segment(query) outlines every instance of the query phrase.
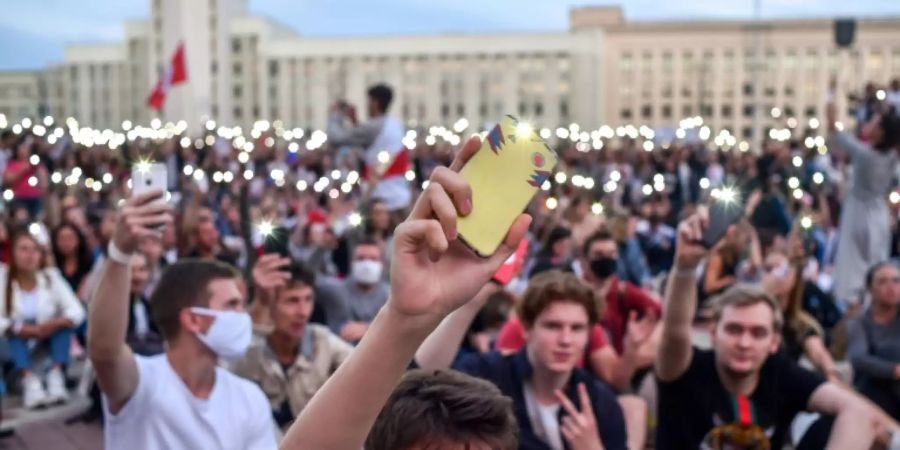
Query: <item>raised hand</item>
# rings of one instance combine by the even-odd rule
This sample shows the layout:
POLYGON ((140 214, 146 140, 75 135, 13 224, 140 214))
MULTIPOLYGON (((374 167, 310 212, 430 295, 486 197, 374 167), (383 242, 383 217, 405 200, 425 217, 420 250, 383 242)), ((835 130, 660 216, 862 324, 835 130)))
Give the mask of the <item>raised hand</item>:
POLYGON ((677 232, 677 236, 675 258, 675 267, 682 270, 687 270, 696 269, 700 263, 708 254, 708 250, 703 246, 701 242, 704 230, 708 224, 708 218, 707 211, 700 207, 696 213, 680 223, 677 232))
POLYGON ((561 391, 557 390, 556 395, 566 413, 561 422, 560 430, 569 447, 573 450, 600 450, 604 448, 601 442, 597 425, 586 386, 582 383, 577 386, 582 410, 580 412, 575 406, 561 391))
POLYGON ((259 258, 253 268, 252 273, 254 287, 256 290, 258 299, 263 303, 267 303, 277 297, 279 289, 285 286, 291 275, 287 272, 283 270, 290 264, 291 259, 275 254, 266 254, 259 258))
POLYGON ((457 172, 480 148, 481 140, 474 136, 463 147, 449 169, 441 167, 433 172, 427 189, 419 198, 407 220, 396 228, 394 238, 395 246, 391 272, 391 300, 387 305, 400 315, 432 321, 439 321, 445 316, 474 297, 501 265, 514 251, 526 232, 531 220, 530 216, 522 214, 512 224, 504 241, 493 256, 484 259, 478 256, 457 239, 457 216, 469 214, 473 209, 471 187, 457 172))
POLYGON ((173 220, 171 207, 163 201, 164 192, 160 191, 151 191, 132 197, 125 202, 116 220, 116 226, 113 237, 113 241, 116 247, 127 253, 132 253, 136 250, 141 239, 147 236, 161 236, 160 226, 171 226, 173 220))

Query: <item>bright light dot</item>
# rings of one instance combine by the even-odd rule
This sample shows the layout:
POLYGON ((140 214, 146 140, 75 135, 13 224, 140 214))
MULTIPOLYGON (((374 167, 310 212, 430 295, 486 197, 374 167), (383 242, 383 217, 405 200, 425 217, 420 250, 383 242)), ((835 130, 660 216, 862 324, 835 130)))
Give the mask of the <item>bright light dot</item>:
POLYGON ((329 194, 328 194, 331 199, 336 199, 339 197, 340 193, 337 188, 332 188, 329 192, 329 194))
POLYGON ((62 180, 62 174, 58 172, 54 172, 51 176, 51 181, 55 184, 59 184, 62 180))
POLYGON ((613 181, 608 181, 604 186, 603 188, 605 192, 610 193, 616 191, 618 187, 617 183, 613 181))
POLYGON ((107 173, 103 175, 102 179, 104 184, 111 184, 113 181, 113 177, 111 173, 107 173))
POLYGON ((798 189, 797 189, 793 191, 793 197, 797 200, 801 200, 803 197, 804 196, 804 192, 802 190, 798 189))
POLYGON ((210 135, 205 138, 205 143, 207 146, 211 146, 215 144, 215 137, 211 135, 210 135))
POLYGON ((746 141, 742 141, 739 145, 739 150, 743 152, 745 152, 749 150, 749 143, 746 141))
MULTIPOLYGON (((139 172, 143 174, 149 173, 151 166, 151 161, 144 159, 140 159, 135 165, 135 169, 139 172)), ((79 177, 81 174, 81 169, 77 167, 73 170, 72 175, 79 177)))
POLYGON ((251 152, 253 151, 255 147, 253 143, 251 142, 245 142, 243 146, 243 150, 246 152, 251 152))
POLYGON ((308 183, 304 180, 298 180, 296 184, 296 189, 301 192, 306 191, 308 187, 308 183))
POLYGON ((701 189, 708 189, 710 185, 710 181, 708 178, 704 177, 699 180, 699 185, 701 189))
POLYGON ((789 188, 794 189, 795 189, 799 188, 800 184, 799 178, 795 177, 790 177, 788 180, 788 184, 789 188))
POLYGON ((803 229, 808 229, 812 227, 813 223, 812 219, 808 216, 801 217, 800 224, 803 229))
POLYGON ((29 128, 32 126, 32 122, 31 119, 26 117, 21 122, 22 127, 25 128, 29 128))
POLYGON ((354 171, 350 171, 347 175, 346 180, 348 183, 353 184, 357 183, 359 179, 359 176, 358 172, 354 171))
POLYGON ((648 196, 652 194, 653 192, 653 187, 650 185, 649 184, 645 184, 644 186, 643 184, 642 191, 643 195, 648 196))
POLYGON ((582 186, 584 181, 584 177, 580 175, 572 175, 571 180, 572 184, 577 187, 581 187, 582 186))
POLYGON ((340 187, 341 192, 348 194, 350 193, 352 189, 352 185, 351 184, 344 182, 346 183, 342 183, 340 187))
POLYGON ((187 148, 189 147, 191 142, 189 137, 184 137, 180 140, 180 144, 182 148, 187 148))
POLYGON ((183 172, 185 176, 190 176, 193 174, 194 170, 193 166, 189 164, 183 167, 183 172))
POLYGON ((244 171, 243 175, 244 179, 248 181, 253 179, 254 175, 254 171, 248 169, 244 171))
POLYGON ((436 137, 430 135, 426 137, 425 141, 426 145, 432 146, 435 145, 436 141, 436 137))
POLYGON ((336 169, 331 172, 331 177, 333 180, 337 180, 340 179, 341 175, 341 171, 336 169))
POLYGON ((816 118, 810 118, 808 123, 810 128, 812 129, 816 129, 819 127, 820 123, 818 119, 816 118))
POLYGON ((348 222, 351 226, 356 227, 358 227, 362 222, 362 216, 357 212, 352 212, 348 217, 348 222))
POLYGON ((781 112, 780 108, 776 107, 773 107, 771 110, 771 115, 773 118, 777 118, 781 117, 781 112))
POLYGON ((799 168, 802 166, 803 162, 803 160, 801 156, 794 156, 792 160, 793 166, 799 168))
POLYGON ((620 181, 621 177, 621 173, 617 170, 613 170, 609 175, 609 179, 616 182, 620 181))
POLYGON ((256 228, 258 233, 263 237, 267 237, 271 236, 274 231, 275 227, 272 221, 268 219, 266 219, 257 224, 256 228))
POLYGON ((223 175, 223 181, 227 183, 231 183, 233 180, 234 176, 232 172, 228 171, 226 171, 223 175))
POLYGON ((390 154, 386 151, 382 151, 378 153, 377 158, 379 163, 383 164, 387 164, 390 160, 390 154))
POLYGON ((289 152, 294 153, 296 153, 299 149, 299 144, 296 142, 291 142, 288 147, 289 152))
POLYGON ((895 191, 890 193, 890 201, 892 204, 896 204, 900 203, 900 193, 899 193, 895 191))
POLYGON ((217 171, 213 174, 212 178, 215 183, 221 183, 223 180, 223 176, 222 172, 218 171, 217 171))
POLYGON ((549 139, 551 137, 552 133, 550 129, 546 128, 542 128, 540 131, 540 134, 541 138, 545 139, 549 139))
POLYGON ((796 118, 792 117, 791 117, 787 119, 787 124, 789 128, 793 128, 797 127, 798 123, 796 118))
POLYGON ((133 125, 131 121, 130 120, 126 120, 122 122, 121 126, 123 130, 127 131, 131 130, 131 129, 133 125))
POLYGON ((156 118, 155 118, 151 120, 151 128, 153 128, 155 130, 160 128, 161 127, 161 123, 160 119, 156 118))
POLYGON ((33 165, 37 166, 40 162, 40 157, 37 155, 31 155, 29 159, 30 164, 33 165))
POLYGON ((557 208, 558 204, 558 203, 557 199, 553 197, 548 197, 545 203, 545 204, 547 208, 551 210, 555 210, 557 208))
POLYGON ((270 177, 274 180, 278 181, 276 180, 282 179, 286 176, 283 170, 279 169, 275 169, 270 172, 270 177))
POLYGON ((556 136, 561 139, 567 139, 569 136, 569 130, 565 128, 558 128, 556 131, 556 136))
POLYGON ((202 180, 204 178, 205 174, 203 170, 201 169, 197 169, 193 174, 193 178, 198 181, 202 180))
POLYGON ((4 200, 9 201, 13 200, 14 196, 14 194, 12 190, 11 190, 8 189, 3 192, 3 196, 4 200))
POLYGON ((13 132, 18 135, 19 134, 23 131, 22 126, 19 124, 15 124, 12 128, 13 132))
POLYGON ((273 137, 267 137, 264 143, 266 147, 273 147, 275 142, 273 137))
POLYGON ((733 187, 724 187, 718 191, 718 200, 727 203, 732 203, 737 201, 738 193, 733 187))
POLYGON ((684 139, 686 135, 686 131, 682 128, 680 128, 676 130, 676 138, 680 139, 684 139))
POLYGON ((529 123, 523 122, 519 122, 516 127, 516 133, 518 137, 523 138, 530 136, 533 132, 533 127, 529 123))
POLYGON ((566 174, 563 172, 557 172, 554 178, 555 180, 558 184, 562 184, 566 182, 567 178, 566 174))
POLYGON ((37 177, 33 176, 32 176, 28 178, 28 182, 29 186, 33 187, 37 186, 38 182, 38 181, 37 177))
POLYGON ((542 185, 541 188, 543 191, 549 191, 551 188, 552 187, 550 182, 549 180, 545 180, 542 185))
POLYGON ((885 100, 886 96, 886 92, 883 90, 878 90, 876 93, 876 98, 880 101, 881 101, 885 100))
POLYGON ((595 183, 594 179, 590 177, 586 177, 583 183, 583 187, 588 190, 592 189, 595 185, 595 183))
POLYGON ((407 170, 405 174, 405 179, 410 182, 415 180, 416 176, 414 171, 412 170, 407 170))
POLYGON ((243 164, 246 164, 249 160, 249 154, 245 152, 242 152, 238 154, 238 161, 243 164))
POLYGON ((591 210, 594 215, 600 215, 603 213, 604 209, 602 204, 598 202, 596 202, 592 205, 591 210))
POLYGON ((653 151, 654 147, 654 143, 652 141, 646 140, 648 141, 644 141, 643 145, 643 149, 648 152, 649 152, 653 151))
POLYGON ((817 172, 813 174, 812 179, 815 184, 822 184, 824 181, 824 176, 821 172, 817 172))

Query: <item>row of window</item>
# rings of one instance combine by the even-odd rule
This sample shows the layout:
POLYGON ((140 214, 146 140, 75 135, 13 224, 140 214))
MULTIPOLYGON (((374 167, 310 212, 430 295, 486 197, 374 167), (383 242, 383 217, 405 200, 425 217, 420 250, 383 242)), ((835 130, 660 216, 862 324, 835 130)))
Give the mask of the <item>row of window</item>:
MULTIPOLYGON (((659 107, 659 112, 660 118, 666 120, 693 116, 695 112, 704 117, 712 117, 714 113, 714 106, 709 104, 703 104, 695 109, 695 105, 684 105, 680 117, 673 117, 673 105, 664 104, 659 107)), ((652 119, 654 111, 653 105, 645 104, 640 107, 640 119, 652 119)), ((733 118, 734 108, 732 104, 725 104, 720 106, 721 118, 733 118)), ((620 119, 627 120, 638 119, 630 107, 625 107, 620 110, 620 119)), ((749 104, 745 104, 742 109, 743 117, 748 118, 753 118, 755 111, 754 105, 749 104)), ((806 117, 811 118, 818 116, 817 107, 813 106, 807 106, 803 111, 806 117)), ((786 106, 782 109, 784 117, 795 117, 795 109, 790 106, 786 106)), ((773 106, 769 105, 764 108, 764 113, 768 114, 768 112, 772 110, 773 106)))

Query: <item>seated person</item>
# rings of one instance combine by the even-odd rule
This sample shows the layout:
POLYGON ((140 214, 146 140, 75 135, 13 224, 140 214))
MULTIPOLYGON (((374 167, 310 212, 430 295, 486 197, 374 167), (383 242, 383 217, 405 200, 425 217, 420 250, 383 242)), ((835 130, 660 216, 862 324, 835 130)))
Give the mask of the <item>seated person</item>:
POLYGON ((389 286, 382 275, 384 265, 382 249, 375 241, 369 239, 358 242, 354 249, 350 277, 342 282, 338 294, 332 300, 323 304, 326 308, 325 317, 331 329, 345 340, 352 343, 358 342, 365 333, 370 323, 388 299, 389 291, 389 286))
POLYGON ((135 354, 143 356, 151 356, 165 352, 163 340, 156 325, 152 319, 152 306, 144 295, 146 285, 150 276, 150 272, 148 264, 149 260, 142 252, 135 252, 131 258, 131 306, 129 313, 128 331, 126 335, 126 342, 135 354))
POLYGON ((740 284, 729 289, 713 302, 712 351, 705 351, 692 347, 692 322, 697 306, 696 269, 709 252, 700 242, 707 222, 705 211, 700 211, 680 224, 677 237, 675 265, 668 283, 663 321, 663 333, 655 367, 659 392, 656 449, 719 448, 783 448, 793 419, 801 410, 836 416, 829 440, 829 448, 869 448, 875 439, 877 414, 865 401, 846 390, 825 380, 819 375, 801 368, 778 351, 784 319, 778 301, 760 287, 740 284))
MULTIPOLYGON (((589 333, 597 318, 593 291, 573 274, 556 271, 539 273, 531 281, 518 307, 518 317, 526 331, 526 343, 517 353, 504 355, 498 352, 463 357, 452 365, 454 369, 491 381, 506 395, 513 399, 520 430, 520 445, 527 448, 562 449, 564 440, 558 415, 563 409, 563 398, 577 402, 578 391, 584 388, 595 416, 598 437, 606 449, 626 448, 624 418, 614 393, 605 385, 595 380, 588 371, 577 367, 587 345, 589 333)), ((446 368, 457 351, 462 335, 492 288, 486 286, 474 300, 449 316, 425 342, 416 354, 416 362, 425 369, 446 368)))
POLYGON ((871 296, 871 304, 863 313, 851 319, 848 325, 849 331, 848 357, 854 369, 854 384, 857 389, 895 419, 900 420, 900 317, 898 313, 900 302, 900 272, 892 263, 882 263, 871 268, 866 277, 866 285, 871 296))
POLYGON ((269 259, 277 258, 277 255, 266 255, 260 266, 269 267, 268 272, 255 270, 256 289, 268 289, 271 300, 267 304, 272 322, 272 331, 261 339, 255 339, 244 358, 237 362, 233 369, 235 373, 258 384, 267 396, 275 422, 284 430, 292 423, 316 392, 352 352, 352 346, 333 334, 326 326, 308 323, 313 310, 315 275, 304 267, 296 263, 288 267, 286 272, 281 272, 281 266, 267 264, 269 259), (282 278, 280 284, 266 284, 264 279, 282 278), (287 274, 290 278, 278 277, 282 274, 287 274))
POLYGON ((51 403, 61 402, 68 399, 63 368, 69 362, 71 341, 74 329, 84 321, 84 309, 73 291, 56 267, 47 267, 48 249, 33 235, 26 230, 19 230, 11 236, 11 252, 9 266, 0 266, 0 286, 3 290, 0 299, 0 333, 9 335, 9 345, 14 368, 22 374, 24 405, 29 409, 51 403), (52 367, 46 376, 46 388, 41 376, 34 372, 31 343, 49 348, 52 367))

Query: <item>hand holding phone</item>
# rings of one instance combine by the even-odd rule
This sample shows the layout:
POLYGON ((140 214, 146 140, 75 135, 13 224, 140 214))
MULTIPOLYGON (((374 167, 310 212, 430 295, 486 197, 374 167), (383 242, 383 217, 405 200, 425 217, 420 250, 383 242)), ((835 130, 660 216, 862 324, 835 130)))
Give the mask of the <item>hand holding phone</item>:
POLYGON ((704 246, 708 249, 713 248, 726 234, 729 228, 739 222, 744 216, 744 205, 740 200, 740 196, 735 193, 724 196, 720 195, 718 198, 714 198, 712 203, 709 207, 708 216, 708 223, 703 233, 701 241, 704 246))
POLYGON ((136 197, 148 192, 155 191, 159 191, 165 193, 161 200, 165 201, 165 194, 167 193, 168 179, 167 167, 161 163, 138 163, 132 170, 132 198, 136 197))

